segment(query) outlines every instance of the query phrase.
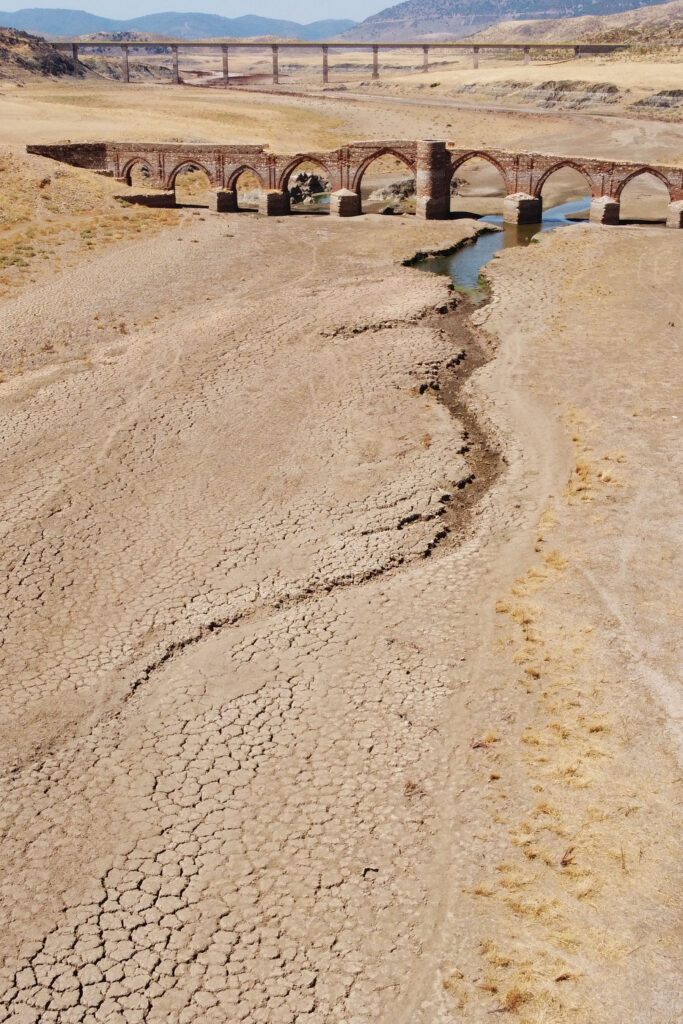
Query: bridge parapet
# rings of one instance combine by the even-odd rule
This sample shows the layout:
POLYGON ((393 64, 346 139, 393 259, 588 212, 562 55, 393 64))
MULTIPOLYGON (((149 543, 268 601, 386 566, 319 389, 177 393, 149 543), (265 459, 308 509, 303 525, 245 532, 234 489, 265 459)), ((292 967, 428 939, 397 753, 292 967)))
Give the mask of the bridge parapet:
POLYGON ((426 219, 440 219, 450 215, 450 182, 459 168, 472 159, 485 159, 499 171, 506 196, 505 218, 513 223, 535 223, 542 209, 542 189, 550 176, 563 168, 571 168, 582 174, 594 205, 594 219, 603 223, 617 221, 620 196, 627 183, 642 174, 655 175, 668 189, 671 204, 668 223, 675 224, 678 205, 683 202, 683 168, 679 167, 492 149, 465 149, 441 140, 356 141, 332 151, 276 155, 264 145, 241 146, 205 144, 118 142, 83 143, 26 147, 29 152, 101 173, 130 185, 135 167, 144 167, 149 188, 161 191, 172 200, 177 176, 190 166, 205 171, 215 198, 213 209, 228 211, 237 209, 236 190, 238 177, 247 169, 257 175, 262 195, 259 210, 269 216, 289 213, 288 181, 305 162, 319 165, 329 178, 332 195, 331 212, 344 217, 361 213, 360 195, 363 177, 370 164, 380 156, 394 156, 416 177, 416 213, 426 219))

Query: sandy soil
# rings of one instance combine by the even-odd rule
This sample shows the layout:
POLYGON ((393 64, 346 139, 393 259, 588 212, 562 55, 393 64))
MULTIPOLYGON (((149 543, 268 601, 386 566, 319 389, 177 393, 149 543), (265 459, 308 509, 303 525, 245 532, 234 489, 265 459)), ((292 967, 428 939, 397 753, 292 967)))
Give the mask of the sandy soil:
MULTIPOLYGON (((2 838, 0 1020, 43 1024, 157 1021, 340 1024, 479 1024, 499 1012, 525 1024, 674 1024, 683 1012, 674 968, 680 919, 677 797, 682 748, 675 640, 681 621, 676 483, 680 475, 681 231, 576 226, 499 256, 491 265, 492 300, 468 321, 442 280, 400 265, 414 251, 449 246, 476 230, 473 220, 426 224, 407 217, 263 219, 249 214, 120 210, 110 181, 92 178, 100 218, 133 218, 63 246, 62 262, 35 261, 9 282, 2 303, 2 466, 3 592, 0 812, 2 838)), ((5 94, 2 143, 12 161, 27 130, 82 137, 119 134, 127 113, 113 109, 114 87, 77 94, 61 89, 5 94)), ((679 137, 645 121, 630 127, 566 119, 564 145, 598 146, 674 159, 679 137)), ((22 198, 26 226, 62 234, 87 175, 74 171, 39 190, 48 161, 35 160, 22 198), (29 190, 54 192, 49 217, 29 190)), ((285 135, 300 115, 312 138, 336 138, 356 115, 361 136, 373 112, 278 98, 263 115, 285 135)), ((497 129, 503 138, 560 137, 561 121, 463 117, 463 134, 497 129)), ((145 90, 132 87, 127 134, 148 132, 161 107, 141 113, 145 90)), ((194 109, 179 90, 168 96, 169 133, 185 131, 194 109)), ((225 138, 230 110, 209 99, 201 131, 225 138)), ((265 100, 233 97, 250 139, 265 100)), ((388 106, 373 113, 382 128, 425 115, 388 106)))

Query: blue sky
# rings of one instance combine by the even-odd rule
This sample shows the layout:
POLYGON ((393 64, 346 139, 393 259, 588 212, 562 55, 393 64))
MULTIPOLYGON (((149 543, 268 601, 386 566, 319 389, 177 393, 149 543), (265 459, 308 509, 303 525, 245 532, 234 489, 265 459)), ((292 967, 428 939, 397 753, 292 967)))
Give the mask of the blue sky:
POLYGON ((84 9, 91 13, 107 17, 123 19, 164 11, 199 12, 212 13, 230 17, 252 14, 306 23, 329 18, 346 18, 360 21, 379 10, 392 5, 392 0, 374 3, 370 0, 326 0, 321 5, 320 0, 250 0, 182 0, 146 0, 142 3, 138 0, 91 0, 87 4, 75 3, 68 0, 28 0, 20 4, 8 4, 0 0, 0 10, 7 11, 31 7, 84 9))

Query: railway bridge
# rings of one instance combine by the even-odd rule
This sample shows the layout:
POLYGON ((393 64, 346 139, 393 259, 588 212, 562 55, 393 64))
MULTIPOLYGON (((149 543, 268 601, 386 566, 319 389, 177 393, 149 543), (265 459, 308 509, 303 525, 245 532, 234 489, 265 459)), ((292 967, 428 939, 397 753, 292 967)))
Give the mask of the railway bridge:
POLYGON ((237 180, 247 170, 257 177, 260 190, 259 213, 278 216, 291 212, 288 186, 291 175, 304 164, 317 164, 331 182, 330 213, 335 216, 354 216, 362 213, 361 184, 368 166, 378 157, 391 155, 404 164, 416 179, 416 215, 426 219, 444 219, 450 215, 450 187, 453 176, 469 159, 484 159, 498 169, 505 191, 504 220, 509 223, 538 223, 542 213, 542 189, 549 176, 563 168, 572 168, 584 177, 591 199, 590 220, 611 225, 619 221, 620 197, 625 186, 639 175, 651 174, 662 182, 669 194, 667 225, 683 228, 683 167, 636 162, 518 152, 493 149, 466 149, 445 141, 426 140, 418 141, 395 140, 354 142, 329 152, 310 152, 284 155, 272 152, 266 145, 236 145, 124 142, 107 142, 28 146, 27 151, 115 178, 130 186, 136 169, 142 169, 150 189, 158 190, 157 205, 175 205, 175 184, 179 174, 191 168, 202 168, 210 181, 212 209, 229 213, 238 210, 237 180))

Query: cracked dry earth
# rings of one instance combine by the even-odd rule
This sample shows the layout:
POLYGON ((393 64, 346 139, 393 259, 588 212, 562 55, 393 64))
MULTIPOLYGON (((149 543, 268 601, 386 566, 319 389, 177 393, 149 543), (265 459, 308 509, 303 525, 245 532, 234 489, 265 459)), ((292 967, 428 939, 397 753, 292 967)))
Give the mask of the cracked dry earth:
MULTIPOLYGON (((428 885, 421 871, 434 815, 421 782, 439 769, 439 708, 453 683, 453 663, 461 657, 445 637, 451 617, 424 559, 444 536, 443 513, 468 472, 460 430, 432 389, 420 387, 454 351, 446 333, 422 322, 424 310, 444 301, 443 284, 376 258, 386 246, 411 251, 413 227, 402 232, 340 224, 335 234, 305 218, 270 224, 253 218, 187 218, 180 242, 177 230, 100 255, 17 296, 3 310, 9 335, 32 346, 53 345, 55 358, 5 388, 5 584, 2 823, 3 831, 2 933, 9 958, 3 973, 4 1021, 376 1020, 411 963, 428 885), (430 623, 441 619, 445 638, 435 645, 430 623)), ((461 223, 450 234, 465 238, 472 226, 461 223)))
MULTIPOLYGON (((466 513, 465 498, 479 452, 431 386, 461 349, 473 358, 472 339, 437 309, 447 300, 444 282, 398 265, 415 250, 452 243, 473 231, 471 221, 439 225, 369 216, 348 222, 192 214, 159 236, 121 245, 36 283, 3 305, 7 344, 51 353, 3 386, 3 662, 2 752, 1 1020, 25 1024, 172 1022, 339 1024, 480 1022, 496 1011, 521 1021, 642 1022, 676 1019, 667 958, 674 924, 670 897, 627 870, 608 882, 592 846, 563 836, 577 807, 613 813, 614 771, 627 789, 647 759, 649 801, 628 823, 625 858, 657 828, 663 840, 643 868, 669 880, 674 869, 669 814, 674 757, 661 722, 673 713, 666 694, 635 674, 625 638, 664 630, 673 596, 652 594, 644 621, 631 614, 632 557, 642 503, 668 493, 659 475, 652 492, 590 480, 590 513, 619 523, 623 577, 612 577, 607 532, 586 518, 587 504, 564 497, 576 461, 570 437, 589 430, 596 450, 618 426, 601 403, 634 369, 610 344, 610 310, 644 343, 652 324, 633 309, 633 280, 613 292, 595 329, 571 319, 572 349, 563 340, 578 287, 593 287, 613 243, 624 266, 666 240, 665 260, 638 266, 640 284, 675 267, 676 233, 586 230, 499 260, 493 304, 479 317, 486 344, 503 352, 467 385, 467 401, 505 452, 506 469, 466 513), (614 723, 602 770, 578 795, 523 755, 520 734, 547 730, 542 680, 565 624, 585 614, 609 644, 580 662, 591 697, 552 697, 562 708, 614 699, 614 677, 629 679, 630 736, 614 723), (547 789, 562 849, 536 861, 510 837, 547 789), (484 876, 516 857, 533 872, 520 884, 561 908, 541 915, 508 905, 484 876), (616 925, 608 908, 615 887, 630 930, 658 937, 657 960, 625 943, 606 952, 592 936, 616 925), (497 603, 536 560, 546 558, 533 610, 497 603), (523 693, 511 647, 518 622, 547 651, 542 670, 527 658, 523 693), (589 860, 595 889, 588 910, 552 859, 589 860), (580 584, 584 547, 601 579, 601 600, 580 584), (541 516, 557 544, 571 546, 571 560, 548 552, 538 529, 541 516), (593 408, 583 385, 587 366, 607 382, 593 408), (578 393, 585 413, 568 408, 578 393)), ((659 369, 671 350, 663 340, 646 383, 656 412, 659 369)), ((662 678, 671 667, 657 646, 637 652, 662 678)), ((644 424, 645 447, 665 430, 654 413, 644 424)), ((663 286, 660 318, 681 312, 663 286)), ((670 545, 669 523, 663 515, 653 536, 670 545)), ((672 454, 668 441, 651 455, 658 467, 672 454)), ((644 453, 630 445, 632 482, 644 453)))

